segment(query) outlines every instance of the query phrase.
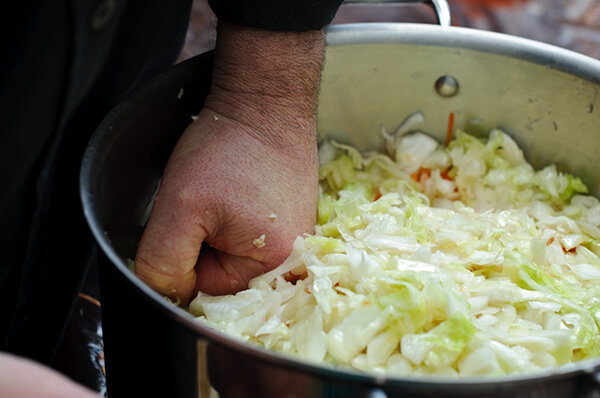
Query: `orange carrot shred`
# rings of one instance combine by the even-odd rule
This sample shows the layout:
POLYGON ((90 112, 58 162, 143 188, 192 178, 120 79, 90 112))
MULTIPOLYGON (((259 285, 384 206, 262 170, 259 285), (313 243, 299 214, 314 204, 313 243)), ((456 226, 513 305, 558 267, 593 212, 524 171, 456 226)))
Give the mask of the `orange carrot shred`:
POLYGON ((421 167, 418 170, 411 174, 411 178, 416 182, 418 183, 422 183, 429 178, 431 174, 431 170, 427 168, 421 167))
POLYGON ((375 188, 374 191, 373 196, 374 194, 373 201, 374 201, 378 200, 382 195, 378 188, 375 188))
POLYGON ((453 181, 453 179, 454 178, 450 177, 449 173, 452 167, 453 166, 450 166, 444 170, 441 174, 441 177, 446 180, 453 181))
POLYGON ((411 179, 416 182, 420 181, 419 180, 419 170, 415 171, 415 172, 411 174, 411 179))
POLYGON ((454 116, 455 116, 453 112, 452 112, 449 114, 447 131, 446 141, 446 145, 447 147, 452 139, 452 138, 454 126, 454 116))

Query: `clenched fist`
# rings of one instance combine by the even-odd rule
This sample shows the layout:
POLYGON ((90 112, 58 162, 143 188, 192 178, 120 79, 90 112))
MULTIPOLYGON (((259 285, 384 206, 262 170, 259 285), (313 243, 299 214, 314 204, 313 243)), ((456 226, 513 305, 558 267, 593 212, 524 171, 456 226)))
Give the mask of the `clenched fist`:
POLYGON ((246 287, 250 279, 279 265, 290 254, 295 236, 312 232, 315 225, 318 187, 318 165, 316 135, 316 103, 324 43, 322 31, 297 33, 269 32, 220 22, 211 92, 202 111, 179 140, 167 165, 157 197, 136 256, 135 271, 138 276, 160 293, 187 303, 199 290, 212 295, 234 293, 246 287))

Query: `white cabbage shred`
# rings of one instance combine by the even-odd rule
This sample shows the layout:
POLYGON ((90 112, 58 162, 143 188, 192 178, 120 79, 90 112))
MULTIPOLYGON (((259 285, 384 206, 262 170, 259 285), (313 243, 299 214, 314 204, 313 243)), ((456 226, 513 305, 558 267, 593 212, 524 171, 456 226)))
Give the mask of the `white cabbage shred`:
POLYGON ((600 355, 600 201, 584 194, 588 191, 580 179, 558 171, 553 165, 535 172, 513 139, 496 129, 484 140, 458 130, 449 146, 443 146, 424 133, 384 134, 389 154, 362 154, 352 147, 327 140, 321 146, 321 184, 316 235, 296 238, 291 256, 278 268, 251 281, 248 289, 233 295, 214 297, 199 292, 188 308, 200 321, 241 340, 317 363, 326 361, 339 366, 390 375, 493 375, 529 371, 561 365, 600 355))

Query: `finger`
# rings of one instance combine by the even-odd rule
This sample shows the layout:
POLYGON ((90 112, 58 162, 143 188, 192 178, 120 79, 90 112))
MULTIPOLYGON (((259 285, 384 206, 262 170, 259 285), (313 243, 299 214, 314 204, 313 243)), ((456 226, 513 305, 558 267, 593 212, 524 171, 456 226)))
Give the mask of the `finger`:
POLYGON ((233 294, 248 287, 248 282, 253 278, 269 270, 274 267, 246 256, 238 256, 216 250, 206 245, 202 250, 196 268, 196 287, 195 294, 199 291, 212 295, 216 295, 233 294))
POLYGON ((159 193, 138 248, 135 261, 135 272, 141 279, 157 291, 175 300, 179 298, 182 302, 186 303, 194 292, 196 281, 195 266, 202 243, 206 236, 206 232, 200 225, 194 217, 195 212, 180 196, 171 194, 166 190, 159 193))

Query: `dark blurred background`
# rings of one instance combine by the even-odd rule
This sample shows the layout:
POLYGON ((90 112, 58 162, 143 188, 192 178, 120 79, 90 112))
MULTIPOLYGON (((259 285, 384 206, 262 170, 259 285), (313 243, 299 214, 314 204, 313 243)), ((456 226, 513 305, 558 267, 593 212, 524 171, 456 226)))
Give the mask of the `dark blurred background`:
MULTIPOLYGON (((452 25, 495 31, 528 38, 567 48, 600 60, 600 0, 448 0, 452 17, 452 25)), ((435 23, 434 14, 428 6, 421 4, 374 5, 346 4, 341 7, 333 23, 335 24, 357 22, 414 22, 435 23)), ((216 21, 205 0, 194 0, 191 20, 186 43, 179 60, 183 60, 213 47, 215 38, 214 28, 216 21)))

